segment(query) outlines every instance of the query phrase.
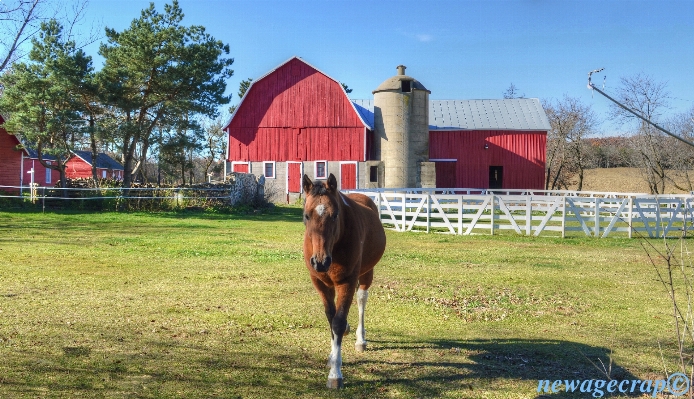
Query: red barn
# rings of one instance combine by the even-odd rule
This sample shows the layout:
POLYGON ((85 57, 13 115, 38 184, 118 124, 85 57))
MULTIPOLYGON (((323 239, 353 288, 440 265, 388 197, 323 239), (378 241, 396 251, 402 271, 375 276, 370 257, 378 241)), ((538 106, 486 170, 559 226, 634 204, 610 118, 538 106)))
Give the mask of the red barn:
MULTIPOLYGON (((0 186, 7 186, 16 187, 21 185, 21 178, 22 158, 23 152, 17 149, 20 143, 16 136, 8 134, 4 129, 0 128, 0 186)), ((4 123, 4 119, 0 115, 0 124, 4 123)), ((9 190, 6 188, 0 187, 0 190, 7 191, 9 190)))
POLYGON ((231 164, 231 171, 253 173, 266 176, 266 184, 274 185, 278 190, 287 194, 301 192, 301 177, 305 172, 312 178, 326 178, 331 172, 340 178, 342 189, 357 188, 358 164, 367 162, 371 135, 369 127, 346 94, 340 83, 298 58, 294 57, 252 83, 224 130, 228 133, 227 159, 231 164))
POLYGON ((301 174, 307 173, 311 178, 326 178, 331 172, 337 176, 342 189, 388 187, 414 187, 540 189, 544 186, 546 135, 551 128, 538 99, 471 100, 429 101, 429 91, 420 82, 405 74, 405 66, 398 66, 399 73, 383 82, 374 92, 374 100, 350 100, 338 82, 299 58, 294 57, 252 83, 224 130, 228 133, 227 157, 231 171, 252 173, 265 176, 270 187, 285 194, 301 193, 301 174))
MULTIPOLYGON (((33 175, 33 182, 40 186, 51 187, 59 180, 59 173, 51 169, 47 169, 39 162, 37 153, 32 149, 22 145, 17 136, 8 134, 4 129, 0 128, 0 186, 8 186, 5 188, 0 187, 0 190, 9 191, 17 191, 8 187, 27 187, 32 181, 32 173, 33 175), (17 149, 21 146, 24 149, 17 149)), ((55 158, 48 156, 43 157, 49 164, 55 162, 55 158)), ((4 119, 0 116, 0 124, 4 123, 4 119)))
POLYGON ((502 100, 477 100, 431 101, 430 112, 429 157, 436 165, 436 187, 455 187, 501 189, 544 189, 546 142, 547 131, 551 128, 539 101, 535 99, 504 99, 502 100))
MULTIPOLYGON (((92 178, 92 151, 73 151, 73 154, 66 163, 66 176, 69 178, 92 178)), ((106 154, 98 153, 96 165, 98 178, 105 179, 109 179, 122 180, 124 171, 124 167, 106 154)))

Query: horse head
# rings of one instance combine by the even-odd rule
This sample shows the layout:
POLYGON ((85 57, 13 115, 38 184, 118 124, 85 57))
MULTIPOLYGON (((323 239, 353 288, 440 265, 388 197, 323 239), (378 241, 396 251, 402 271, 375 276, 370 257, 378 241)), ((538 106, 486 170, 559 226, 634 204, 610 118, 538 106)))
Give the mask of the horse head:
POLYGON ((331 174, 326 181, 313 181, 305 174, 302 181, 303 190, 306 194, 304 205, 303 219, 306 227, 304 245, 304 256, 314 270, 318 272, 327 272, 332 262, 332 253, 333 247, 340 237, 340 205, 338 197, 337 183, 335 175, 331 174))

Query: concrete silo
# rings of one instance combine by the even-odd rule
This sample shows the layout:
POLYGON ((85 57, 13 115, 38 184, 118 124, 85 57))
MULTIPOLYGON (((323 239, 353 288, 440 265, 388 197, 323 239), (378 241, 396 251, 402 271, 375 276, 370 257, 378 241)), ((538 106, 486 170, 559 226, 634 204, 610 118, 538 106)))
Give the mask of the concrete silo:
MULTIPOLYGON (((398 74, 386 80, 374 91, 374 120, 375 136, 374 145, 375 157, 383 162, 383 186, 388 188, 423 187, 422 175, 428 174, 421 167, 429 168, 422 163, 428 163, 429 143, 429 91, 420 82, 409 76, 405 75, 405 66, 401 65, 397 67, 398 74)), ((424 186, 429 185, 424 181, 424 186)))

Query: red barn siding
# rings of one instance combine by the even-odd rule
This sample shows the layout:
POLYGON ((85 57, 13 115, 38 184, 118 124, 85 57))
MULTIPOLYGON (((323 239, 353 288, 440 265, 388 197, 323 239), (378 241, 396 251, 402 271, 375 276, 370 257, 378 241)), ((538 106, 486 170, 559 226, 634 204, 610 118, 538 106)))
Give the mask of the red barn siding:
MULTIPOLYGON (((13 135, 8 134, 4 129, 0 128, 0 186, 19 186, 20 182, 21 164, 22 152, 15 149, 19 143, 18 139, 13 135)), ((0 123, 4 123, 4 121, 0 116, 0 123)))
MULTIPOLYGON (((69 178, 92 178, 92 166, 79 157, 73 155, 66 163, 66 176, 69 178)), ((101 171, 98 171, 98 176, 101 177, 101 171)))
POLYGON ((489 166, 503 166, 503 189, 544 189, 545 163, 546 132, 539 131, 529 132, 497 131, 430 131, 430 159, 457 159, 456 165, 457 187, 482 188, 488 188, 489 182, 489 166), (488 150, 483 147, 488 144, 488 150))
POLYGON ((229 161, 308 161, 315 160, 344 161, 363 161, 365 156, 364 125, 339 83, 298 59, 294 58, 253 84, 247 93, 226 130, 229 135, 229 161))
POLYGON ((56 183, 60 180, 60 175, 58 171, 51 169, 47 169, 42 165, 38 159, 32 159, 25 156, 24 161, 24 172, 23 185, 28 186, 31 182, 31 176, 28 172, 34 169, 34 182, 40 186, 45 187, 54 187, 56 183), (51 173, 51 182, 46 184, 46 174, 51 173))

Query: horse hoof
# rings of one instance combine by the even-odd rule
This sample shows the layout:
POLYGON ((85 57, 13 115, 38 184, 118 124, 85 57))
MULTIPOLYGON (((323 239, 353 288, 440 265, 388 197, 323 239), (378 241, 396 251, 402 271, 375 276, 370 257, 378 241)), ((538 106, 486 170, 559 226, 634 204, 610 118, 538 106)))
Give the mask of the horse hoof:
POLYGON ((345 336, 349 334, 351 330, 350 326, 347 322, 345 330, 343 334, 343 336, 345 336))
POLYGON ((367 344, 366 342, 362 343, 355 343, 355 350, 358 352, 363 352, 366 350, 367 344))
POLYGON ((343 382, 343 378, 328 378, 327 384, 327 388, 332 389, 340 389, 344 387, 343 382))

